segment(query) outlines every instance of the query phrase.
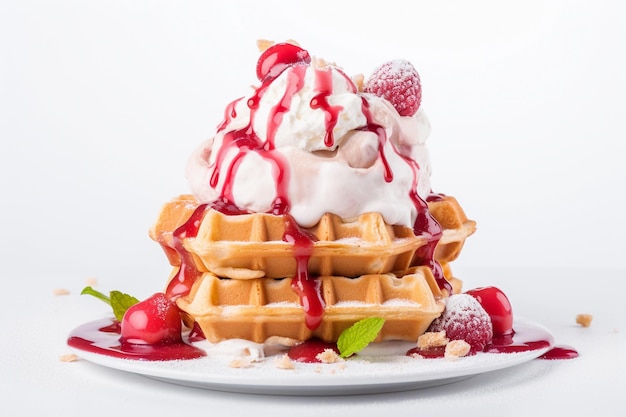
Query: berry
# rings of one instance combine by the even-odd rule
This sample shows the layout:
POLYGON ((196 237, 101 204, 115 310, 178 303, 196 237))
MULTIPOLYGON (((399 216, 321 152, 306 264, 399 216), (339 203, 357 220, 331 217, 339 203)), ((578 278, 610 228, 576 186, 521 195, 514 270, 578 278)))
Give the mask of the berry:
POLYGON ((477 300, 473 297, 467 294, 456 294, 449 297, 446 303, 446 307, 442 315, 433 322, 428 330, 434 332, 445 331, 447 339, 454 340, 463 340, 470 344, 472 353, 482 351, 491 340, 493 336, 492 326, 490 317, 477 300))
POLYGON ((258 79, 261 81, 268 79, 273 79, 277 77, 287 68, 299 63, 306 64, 310 64, 311 58, 308 52, 296 45, 288 43, 279 43, 271 46, 262 53, 257 63, 256 71, 258 79))
POLYGON ((121 341, 134 344, 153 344, 179 342, 182 341, 181 333, 182 327, 179 311, 175 304, 171 301, 162 293, 157 293, 147 299, 132 306, 127 310, 123 317, 121 325, 121 341))
POLYGON ((513 321, 512 308, 508 298, 501 290, 492 286, 473 289, 465 292, 474 297, 482 306, 489 315, 492 322, 494 335, 508 335, 513 333, 513 321))
POLYGON ((364 84, 364 91, 388 100, 394 107, 401 116, 412 116, 417 112, 420 106, 422 93, 419 74, 411 63, 405 60, 393 60, 385 63, 376 69, 364 84))

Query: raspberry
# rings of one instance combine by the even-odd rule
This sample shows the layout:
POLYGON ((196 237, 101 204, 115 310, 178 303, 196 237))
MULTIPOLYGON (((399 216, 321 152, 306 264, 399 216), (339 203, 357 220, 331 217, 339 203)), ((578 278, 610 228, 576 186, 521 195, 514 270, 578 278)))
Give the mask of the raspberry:
POLYGON ((470 295, 466 294, 455 294, 448 298, 445 309, 441 316, 434 321, 428 330, 432 332, 445 331, 447 337, 451 340, 463 340, 470 344, 472 353, 482 351, 491 340, 493 335, 492 323, 490 317, 478 301, 470 295))
POLYGON ((385 63, 376 69, 364 84, 364 91, 378 96, 387 100, 391 103, 401 116, 412 116, 417 112, 420 106, 422 93, 419 74, 411 63, 405 60, 393 60, 385 63))

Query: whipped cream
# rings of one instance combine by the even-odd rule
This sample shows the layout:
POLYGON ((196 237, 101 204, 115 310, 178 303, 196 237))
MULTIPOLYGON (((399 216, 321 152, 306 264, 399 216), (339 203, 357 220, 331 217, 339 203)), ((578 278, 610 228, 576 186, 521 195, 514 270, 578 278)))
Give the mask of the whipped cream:
POLYGON ((375 95, 358 91, 354 82, 338 67, 315 60, 312 64, 299 63, 286 68, 277 77, 265 80, 244 97, 234 101, 226 108, 225 117, 215 135, 200 146, 191 156, 185 171, 192 191, 201 204, 224 200, 246 212, 287 212, 303 227, 314 226, 327 211, 349 220, 367 212, 380 212, 387 223, 413 227, 417 214, 414 193, 425 200, 431 190, 430 181, 431 170, 426 142, 431 124, 421 108, 413 116, 401 116, 388 101, 375 95))

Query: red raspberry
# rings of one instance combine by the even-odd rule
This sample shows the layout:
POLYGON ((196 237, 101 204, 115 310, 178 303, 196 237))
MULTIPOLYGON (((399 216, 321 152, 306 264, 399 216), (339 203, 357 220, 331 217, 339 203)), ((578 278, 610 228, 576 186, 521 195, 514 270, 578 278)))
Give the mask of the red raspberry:
POLYGON ((446 303, 446 307, 442 315, 431 324, 429 331, 436 332, 446 330, 446 336, 451 340, 463 340, 471 345, 471 351, 475 353, 483 350, 493 337, 492 323, 490 317, 478 301, 470 295, 466 294, 456 294, 449 297, 446 303))
POLYGON ((385 63, 376 69, 364 84, 364 91, 378 96, 387 100, 391 103, 401 116, 412 116, 417 112, 420 106, 422 93, 419 74, 411 63, 405 60, 393 60, 385 63))

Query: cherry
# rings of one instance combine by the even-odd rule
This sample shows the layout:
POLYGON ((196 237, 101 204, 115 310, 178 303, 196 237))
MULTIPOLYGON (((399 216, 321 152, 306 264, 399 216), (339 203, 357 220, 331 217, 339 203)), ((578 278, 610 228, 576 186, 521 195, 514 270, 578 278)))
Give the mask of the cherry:
POLYGON ((512 308, 508 298, 498 287, 488 286, 465 291, 480 303, 491 318, 494 334, 503 335, 513 334, 513 321, 512 308))
POLYGON ((296 45, 288 43, 278 43, 271 46, 262 53, 257 63, 256 72, 259 80, 263 81, 269 78, 274 79, 290 66, 300 63, 305 64, 310 64, 311 58, 308 52, 296 45))
POLYGON ((126 312, 123 317, 121 325, 121 339, 122 343, 142 344, 153 344, 174 343, 182 341, 181 333, 182 327, 179 311, 175 304, 171 301, 162 293, 156 293, 145 300, 130 307, 126 312))

